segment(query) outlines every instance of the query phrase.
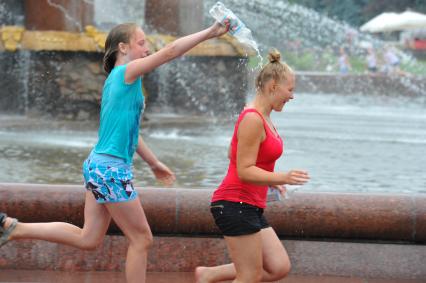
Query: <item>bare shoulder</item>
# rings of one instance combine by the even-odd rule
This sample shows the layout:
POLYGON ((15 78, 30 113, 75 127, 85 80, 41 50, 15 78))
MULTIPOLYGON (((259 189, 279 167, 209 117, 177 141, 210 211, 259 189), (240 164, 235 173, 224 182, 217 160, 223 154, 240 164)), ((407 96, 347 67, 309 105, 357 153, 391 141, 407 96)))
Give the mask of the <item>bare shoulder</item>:
POLYGON ((245 114, 243 118, 240 122, 238 129, 238 136, 242 135, 247 136, 261 136, 264 132, 263 121, 259 114, 252 112, 250 112, 245 114))
POLYGON ((240 125, 244 123, 250 125, 254 126, 258 125, 263 126, 263 121, 261 117, 258 113, 254 112, 249 112, 245 114, 240 123, 240 125))

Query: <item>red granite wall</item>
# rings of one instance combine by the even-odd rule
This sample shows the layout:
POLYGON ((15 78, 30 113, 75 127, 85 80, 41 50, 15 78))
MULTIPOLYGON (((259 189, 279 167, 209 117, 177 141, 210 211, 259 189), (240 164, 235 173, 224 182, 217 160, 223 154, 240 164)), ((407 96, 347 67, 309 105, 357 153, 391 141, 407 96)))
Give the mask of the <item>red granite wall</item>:
MULTIPOLYGON (((291 199, 270 205, 266 210, 266 216, 273 227, 283 240, 291 260, 293 274, 346 276, 393 279, 426 279, 426 245, 422 244, 426 242, 426 195, 316 193, 295 193, 291 199)), ((148 259, 148 271, 172 272, 192 271, 198 265, 210 266, 230 262, 224 240, 220 237, 209 212, 209 201, 212 190, 161 188, 138 189, 143 206, 155 237, 148 259)), ((32 240, 12 241, 0 249, 0 269, 26 269, 80 271, 123 271, 128 241, 121 235, 109 235, 105 239, 103 245, 95 251, 84 251, 54 243, 32 240)), ((65 185, 4 184, 0 185, 0 210, 23 221, 66 221, 82 226, 85 189, 81 186, 65 185)), ((116 226, 112 225, 109 230, 109 234, 115 234, 119 232, 116 226)))
MULTIPOLYGON (((379 194, 317 193, 300 193, 294 194, 291 199, 269 205, 265 212, 267 219, 280 236, 301 239, 323 239, 385 241, 415 243, 426 243, 426 194, 410 195, 379 194)), ((214 223, 209 211, 209 202, 212 191, 206 190, 163 188, 146 188, 139 190, 141 201, 154 234, 169 235, 203 235, 214 236, 220 234, 214 223)), ((62 185, 0 184, 0 211, 4 211, 24 222, 66 221, 79 225, 83 225, 84 190, 83 186, 62 185)), ((121 233, 113 224, 109 229, 109 233, 121 233)))
POLYGON ((145 23, 156 31, 160 33, 175 35, 186 35, 201 30, 203 27, 203 2, 198 0, 145 0, 145 23))
POLYGON ((92 5, 85 1, 53 0, 25 0, 24 8, 25 12, 25 28, 29 30, 55 30, 64 31, 79 32, 84 30, 84 26, 93 24, 93 5, 92 5))

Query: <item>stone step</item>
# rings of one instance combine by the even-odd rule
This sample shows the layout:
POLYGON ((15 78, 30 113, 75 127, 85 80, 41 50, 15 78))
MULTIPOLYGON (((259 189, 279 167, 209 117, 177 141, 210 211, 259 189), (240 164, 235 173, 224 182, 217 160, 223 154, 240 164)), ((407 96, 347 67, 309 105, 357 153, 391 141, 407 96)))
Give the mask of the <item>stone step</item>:
MULTIPOLYGON (((119 272, 63 272, 51 271, 29 270, 0 270, 0 283, 24 282, 29 283, 41 282, 46 283, 74 283, 78 282, 91 283, 120 283, 125 282, 124 274, 119 272)), ((349 277, 312 276, 289 275, 286 279, 274 283, 425 283, 426 280, 372 279, 349 277)), ((147 283, 183 283, 194 282, 193 277, 193 273, 187 272, 168 273, 166 272, 153 272, 147 274, 147 283)))

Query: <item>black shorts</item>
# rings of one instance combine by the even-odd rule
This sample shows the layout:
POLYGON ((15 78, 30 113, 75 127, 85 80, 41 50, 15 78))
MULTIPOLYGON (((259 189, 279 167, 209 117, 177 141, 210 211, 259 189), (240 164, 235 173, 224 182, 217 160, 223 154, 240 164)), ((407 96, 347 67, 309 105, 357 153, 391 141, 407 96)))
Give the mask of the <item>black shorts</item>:
POLYGON ((240 202, 234 202, 221 200, 211 203, 210 209, 216 224, 224 236, 236 236, 247 235, 259 232, 262 229, 270 227, 263 214, 263 209, 252 205, 240 202))

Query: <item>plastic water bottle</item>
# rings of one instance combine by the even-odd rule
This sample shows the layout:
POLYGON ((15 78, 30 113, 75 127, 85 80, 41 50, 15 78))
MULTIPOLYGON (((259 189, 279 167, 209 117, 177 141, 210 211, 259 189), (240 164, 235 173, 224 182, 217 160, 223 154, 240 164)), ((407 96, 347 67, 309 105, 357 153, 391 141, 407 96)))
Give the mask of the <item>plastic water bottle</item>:
POLYGON ((251 30, 247 28, 245 24, 230 10, 226 8, 224 4, 218 1, 210 10, 209 12, 215 20, 219 22, 224 25, 226 20, 228 20, 230 24, 229 33, 235 37, 238 41, 251 47, 259 53, 257 44, 252 37, 251 30))
POLYGON ((268 187, 267 198, 267 202, 281 201, 281 195, 279 191, 280 190, 275 189, 271 187, 268 187))
MULTIPOLYGON (((281 201, 282 199, 281 193, 277 189, 270 187, 268 187, 267 196, 267 202, 281 201)), ((286 191, 284 195, 284 200, 287 200, 291 198, 292 196, 299 188, 298 185, 296 188, 295 186, 291 187, 286 186, 286 191)))
POLYGON ((284 199, 290 199, 291 197, 299 188, 298 186, 296 187, 292 186, 294 187, 288 187, 287 185, 285 195, 284 194, 284 199))

